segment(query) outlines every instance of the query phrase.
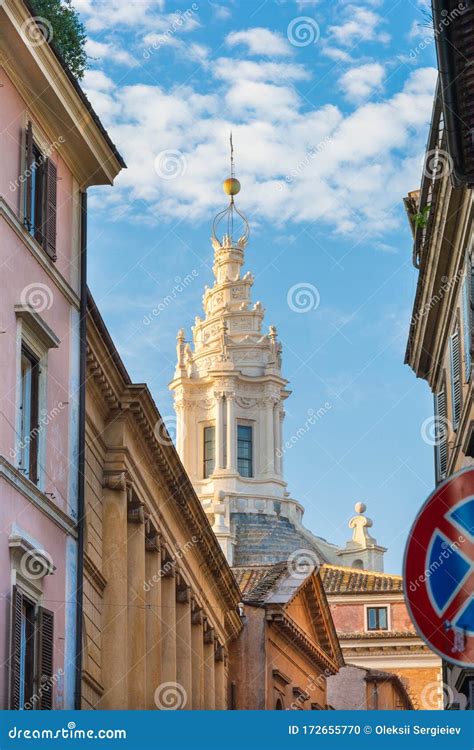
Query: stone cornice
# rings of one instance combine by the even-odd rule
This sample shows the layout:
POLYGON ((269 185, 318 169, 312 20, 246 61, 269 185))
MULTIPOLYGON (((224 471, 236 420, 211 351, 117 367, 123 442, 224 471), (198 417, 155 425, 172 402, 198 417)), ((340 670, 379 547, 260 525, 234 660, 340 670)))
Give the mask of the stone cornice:
MULTIPOLYGON (((202 387, 208 387, 211 389, 216 387, 216 381, 220 378, 231 378, 237 382, 244 384, 259 385, 264 385, 268 383, 275 384, 284 389, 281 394, 286 398, 291 395, 291 391, 285 389, 289 381, 282 377, 273 373, 269 374, 252 376, 246 375, 237 369, 230 369, 226 371, 219 370, 215 371, 211 368, 206 376, 196 378, 192 378, 182 375, 173 379, 169 384, 169 388, 173 390, 179 387, 187 389, 202 387)), ((193 356, 195 360, 208 356, 209 352, 201 352, 193 356)), ((214 353, 218 353, 216 349, 214 353)))
POLYGON ((436 387, 443 360, 443 354, 449 334, 449 327, 457 300, 460 281, 460 271, 464 262, 465 249, 468 243, 466 238, 473 219, 473 208, 472 191, 464 189, 454 189, 449 186, 449 177, 446 177, 447 189, 446 199, 433 204, 436 225, 427 248, 423 251, 405 360, 419 377, 427 379, 432 389, 436 387))
POLYGON ((339 669, 339 664, 331 658, 313 641, 307 635, 290 616, 286 614, 282 608, 270 605, 266 605, 266 620, 271 623, 284 635, 289 639, 292 645, 310 657, 313 662, 327 670, 332 674, 336 674, 339 669))

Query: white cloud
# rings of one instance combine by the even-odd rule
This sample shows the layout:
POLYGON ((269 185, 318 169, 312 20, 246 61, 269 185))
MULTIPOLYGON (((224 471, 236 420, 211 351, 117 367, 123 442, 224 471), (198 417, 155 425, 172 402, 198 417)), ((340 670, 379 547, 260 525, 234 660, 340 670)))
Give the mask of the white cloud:
POLYGON ((311 76, 309 70, 302 65, 290 63, 270 62, 257 62, 246 60, 240 60, 233 58, 220 58, 212 64, 213 75, 218 79, 230 82, 241 80, 278 82, 283 83, 291 81, 308 80, 311 76))
POLYGON ((98 31, 109 28, 113 25, 122 27, 148 24, 159 18, 165 3, 161 0, 140 0, 140 2, 131 2, 127 0, 75 0, 74 5, 76 9, 85 20, 87 27, 92 31, 98 31))
POLYGON ((249 29, 231 33, 227 35, 226 40, 227 44, 233 47, 238 45, 242 45, 246 46, 249 52, 254 55, 264 55, 269 57, 280 56, 287 56, 291 54, 291 49, 287 41, 281 34, 262 27, 257 27, 249 29))
POLYGON ((225 6, 215 3, 210 0, 208 0, 209 4, 212 9, 214 17, 219 20, 228 20, 232 15, 231 9, 225 6))
POLYGON ((345 96, 349 101, 358 102, 368 97, 373 93, 381 91, 385 75, 384 67, 379 63, 370 63, 347 70, 342 76, 339 82, 345 96))
POLYGON ((131 220, 156 222, 179 219, 210 222, 215 211, 224 201, 220 186, 227 170, 229 130, 233 130, 237 172, 242 185, 240 204, 252 220, 267 219, 279 224, 286 222, 319 222, 340 232, 369 231, 379 235, 398 225, 399 216, 394 209, 403 194, 419 181, 423 148, 431 111, 436 71, 427 67, 411 73, 401 91, 375 103, 366 103, 347 116, 331 103, 311 111, 291 86, 277 85, 259 80, 234 80, 229 85, 217 84, 212 94, 202 96, 189 86, 166 91, 155 85, 136 85, 113 89, 106 77, 86 76, 87 91, 129 166, 118 178, 114 192, 114 206, 121 201, 131 220), (181 169, 175 179, 162 179, 156 173, 154 164, 156 156, 166 150, 181 152, 185 170, 181 169))
POLYGON ((330 26, 328 30, 329 34, 336 44, 350 47, 362 41, 377 41, 385 43, 390 39, 389 35, 385 32, 380 31, 380 26, 383 22, 383 18, 378 14, 373 11, 361 6, 349 5, 346 9, 345 16, 346 20, 341 24, 330 26))
POLYGON ((86 51, 89 57, 93 58, 95 60, 103 60, 113 64, 122 64, 131 67, 135 67, 138 63, 130 53, 110 42, 99 42, 91 38, 88 38, 86 44, 86 51))
POLYGON ((326 42, 322 41, 321 47, 323 54, 332 59, 338 62, 352 62, 354 61, 352 57, 348 52, 337 47, 332 46, 326 42))

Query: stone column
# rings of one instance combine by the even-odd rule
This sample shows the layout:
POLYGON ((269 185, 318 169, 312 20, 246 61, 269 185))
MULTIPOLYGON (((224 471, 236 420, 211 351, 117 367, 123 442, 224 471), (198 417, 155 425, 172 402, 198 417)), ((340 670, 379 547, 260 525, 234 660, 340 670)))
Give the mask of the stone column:
POLYGON ((273 416, 274 418, 274 424, 273 429, 275 445, 274 447, 275 457, 275 472, 279 477, 282 473, 281 468, 281 429, 280 408, 280 404, 278 401, 274 406, 273 416))
POLYGON ((265 404, 265 426, 266 424, 265 433, 266 443, 265 474, 274 475, 274 418, 273 414, 274 408, 274 402, 272 399, 268 399, 265 404))
POLYGON ((216 710, 225 710, 227 701, 226 700, 225 672, 224 649, 222 645, 216 642, 215 653, 215 706, 216 710))
POLYGON ((127 689, 127 643, 128 639, 127 612, 127 492, 124 472, 115 474, 106 474, 104 482, 103 497, 103 573, 107 582, 103 596, 103 627, 101 635, 102 643, 102 679, 105 690, 98 708, 105 709, 119 709, 124 710, 128 708, 127 689))
POLYGON ((215 471, 224 468, 223 444, 224 432, 223 405, 223 394, 220 392, 215 392, 214 397, 215 395, 215 471))
POLYGON ((282 454, 280 458, 280 473, 283 478, 284 475, 284 455, 283 450, 284 452, 283 441, 283 425, 285 414, 284 410, 280 406, 279 417, 279 443, 282 454))
POLYGON ((127 640, 128 658, 128 708, 132 710, 144 710, 146 706, 146 604, 144 587, 146 574, 145 569, 145 519, 143 506, 132 500, 128 507, 127 571, 128 575, 128 630, 129 636, 127 640))
POLYGON ((201 710, 204 706, 204 673, 203 669, 204 659, 204 645, 203 618, 202 611, 194 601, 193 606, 191 620, 191 648, 192 670, 192 706, 188 706, 194 710, 201 710))
POLYGON ((176 448, 181 460, 184 461, 185 457, 185 453, 184 452, 185 448, 184 444, 185 440, 185 423, 184 416, 185 412, 184 408, 184 404, 182 400, 175 402, 176 422, 176 448))
POLYGON ((191 619, 191 606, 190 587, 185 584, 178 575, 176 578, 176 680, 183 690, 179 692, 183 699, 179 701, 179 707, 183 709, 192 709, 192 693, 191 619))
POLYGON ((214 628, 207 626, 204 631, 204 658, 203 662, 204 674, 204 702, 203 709, 208 710, 214 710, 216 706, 215 699, 215 660, 214 637, 214 628))
POLYGON ((154 698, 155 692, 161 682, 161 619, 162 615, 161 606, 161 557, 158 534, 152 527, 147 533, 145 542, 146 592, 146 648, 147 652, 146 661, 146 674, 147 710, 153 710, 157 708, 154 698))
POLYGON ((169 682, 176 682, 176 595, 174 562, 164 549, 162 557, 161 606, 162 615, 161 630, 161 684, 169 682))
POLYGON ((226 438, 227 452, 227 469, 234 474, 237 470, 237 450, 236 452, 237 444, 236 426, 235 415, 235 398, 234 394, 226 394, 227 414, 227 434, 226 438))

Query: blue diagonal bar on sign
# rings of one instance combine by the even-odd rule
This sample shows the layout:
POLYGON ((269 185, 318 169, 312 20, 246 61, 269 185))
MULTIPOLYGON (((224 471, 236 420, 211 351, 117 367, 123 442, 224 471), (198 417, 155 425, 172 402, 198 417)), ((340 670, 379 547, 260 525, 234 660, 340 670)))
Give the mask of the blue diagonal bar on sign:
POLYGON ((448 517, 452 520, 459 526, 469 533, 472 538, 474 535, 474 498, 471 498, 455 507, 448 517))
POLYGON ((428 579, 431 595, 440 613, 444 609, 455 593, 458 589, 471 567, 466 559, 454 549, 448 547, 445 539, 439 532, 435 532, 435 536, 430 550, 428 570, 430 574, 428 579))
POLYGON ((470 635, 474 635, 474 601, 473 597, 471 597, 466 607, 463 609, 454 623, 458 628, 464 631, 470 635))

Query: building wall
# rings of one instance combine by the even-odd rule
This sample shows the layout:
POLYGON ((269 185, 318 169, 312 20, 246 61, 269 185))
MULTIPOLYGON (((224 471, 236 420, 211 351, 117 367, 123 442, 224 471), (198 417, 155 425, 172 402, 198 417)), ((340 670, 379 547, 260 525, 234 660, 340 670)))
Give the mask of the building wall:
POLYGON ((386 679, 379 675, 375 677, 369 669, 352 665, 347 665, 340 670, 337 675, 331 676, 328 680, 328 700, 335 710, 399 710, 411 708, 410 700, 402 685, 388 674, 386 679))
POLYGON ((346 663, 391 672, 399 676, 406 686, 416 708, 423 709, 438 709, 442 707, 442 698, 439 686, 441 678, 441 660, 426 647, 417 634, 409 616, 402 594, 398 595, 364 595, 329 596, 330 607, 336 630, 342 636, 341 645, 346 663), (389 631, 381 631, 378 638, 376 632, 369 632, 366 627, 366 606, 387 606, 389 610, 389 631))
MULTIPOLYGON (((2 267, 2 292, 0 304, 0 358, 2 365, 0 373, 1 412, 0 421, 0 520, 2 531, 0 554, 2 561, 0 568, 2 668, 0 672, 0 708, 8 707, 8 672, 12 579, 12 553, 9 548, 11 535, 21 536, 33 549, 44 551, 55 567, 54 575, 36 576, 34 572, 25 576, 37 582, 37 603, 54 613, 54 667, 53 708, 73 708, 75 617, 73 601, 76 584, 75 512, 77 508, 76 480, 77 464, 78 416, 77 412, 78 340, 71 328, 77 318, 79 277, 77 273, 78 237, 78 189, 72 173, 55 149, 49 154, 57 167, 57 259, 54 263, 23 226, 22 152, 26 125, 29 119, 33 124, 33 132, 50 146, 51 140, 4 70, 0 68, 2 103, 0 115, 0 150, 2 154, 2 166, 0 170, 0 263, 2 267), (41 367, 44 392, 40 405, 39 462, 39 481, 37 487, 27 478, 19 465, 19 396, 21 340, 32 319, 18 316, 15 306, 25 307, 52 331, 57 340, 55 347, 45 349, 41 367)), ((23 566, 31 559, 30 551, 24 551, 23 566)))
POLYGON ((84 600, 83 708, 155 710, 172 706, 185 709, 226 709, 229 700, 228 649, 242 625, 236 609, 241 596, 196 495, 184 474, 172 442, 161 448, 154 429, 162 421, 144 386, 132 386, 122 366, 117 367, 105 329, 96 315, 89 318, 88 386, 86 404, 86 509, 84 600))
MULTIPOLYGON (((453 473, 474 463, 474 414, 472 364, 474 352, 474 314, 473 197, 472 188, 458 180, 455 187, 451 167, 439 175, 425 168, 419 191, 413 192, 415 212, 425 213, 426 221, 420 226, 412 226, 414 237, 414 263, 419 272, 406 355, 406 361, 417 376, 425 379, 434 397, 434 418, 428 418, 422 426, 425 440, 433 446, 435 457, 434 485, 442 481, 453 473), (459 357, 452 356, 456 351, 453 336, 458 331, 459 357)), ((458 135, 453 128, 449 136, 445 129, 441 91, 444 72, 440 72, 441 78, 436 92, 426 157, 428 163, 434 144, 446 160, 451 160, 449 150, 453 140, 458 135)), ((466 682, 462 679, 452 682, 452 670, 445 669, 444 697, 446 706, 455 705, 465 708, 465 701, 458 700, 460 685, 468 692, 468 671, 466 682)))
POLYGON ((246 605, 244 630, 232 646, 230 653, 230 678, 236 685, 236 708, 240 710, 276 710, 278 701, 282 710, 309 710, 317 705, 321 709, 326 707, 326 679, 324 668, 317 664, 299 649, 291 639, 283 635, 275 624, 266 621, 266 608, 246 605))
POLYGON ((267 709, 274 709, 276 705, 276 700, 281 694, 284 708, 292 708, 296 710, 309 710, 316 705, 323 710, 328 702, 326 691, 326 678, 324 669, 307 658, 299 649, 295 649, 290 639, 282 635, 273 623, 267 628, 266 637, 266 650, 268 662, 272 669, 268 670, 267 709), (274 674, 275 669, 289 677, 289 683, 283 687, 280 679, 274 674))

